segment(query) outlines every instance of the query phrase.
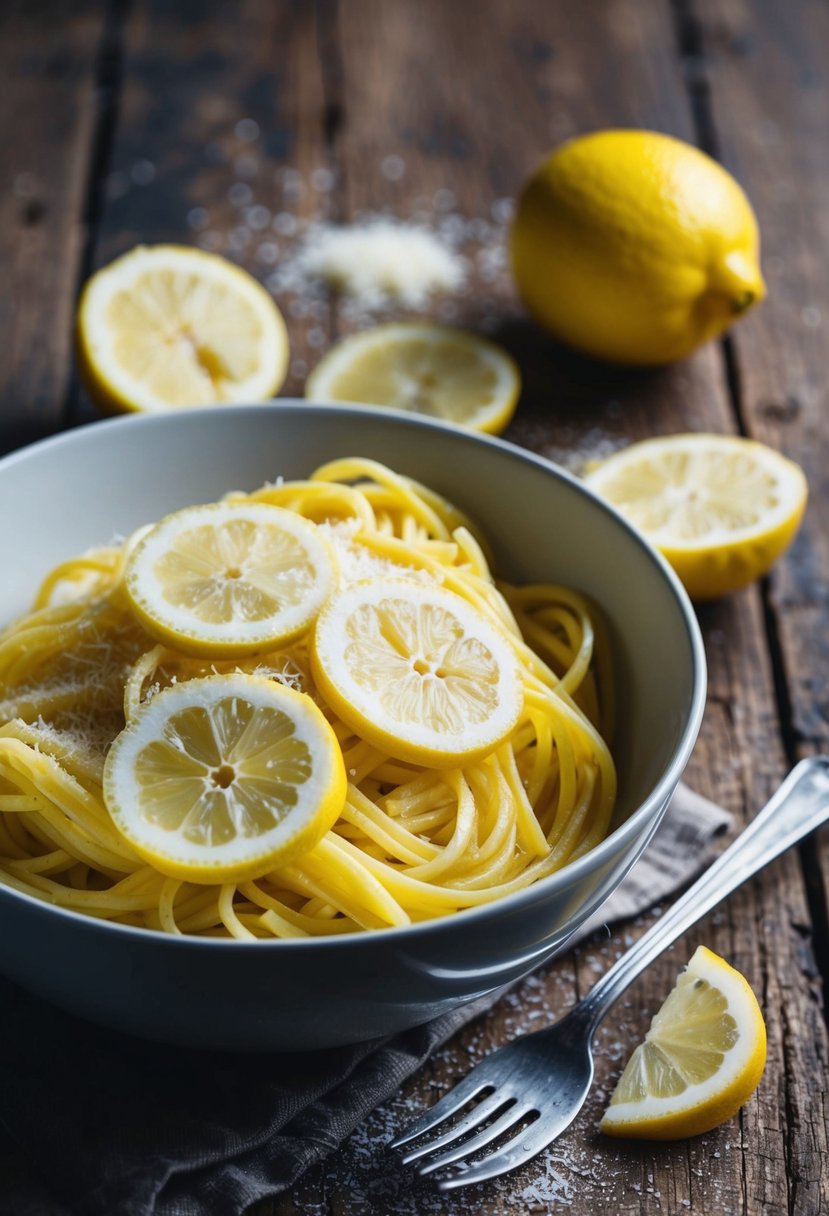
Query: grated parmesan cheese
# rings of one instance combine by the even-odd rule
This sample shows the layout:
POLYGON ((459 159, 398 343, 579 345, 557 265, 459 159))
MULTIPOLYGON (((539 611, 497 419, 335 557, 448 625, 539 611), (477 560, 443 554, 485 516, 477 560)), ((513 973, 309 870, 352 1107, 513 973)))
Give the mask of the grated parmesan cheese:
POLYGON ((347 586, 353 583, 373 578, 395 578, 434 585, 439 581, 430 571, 412 566, 402 565, 374 553, 355 538, 360 528, 359 520, 325 521, 318 526, 328 539, 335 551, 341 586, 347 586))
POLYGON ((321 279, 330 287, 357 298, 369 307, 379 307, 390 300, 412 308, 422 307, 432 293, 458 290, 466 276, 465 261, 442 243, 435 234, 420 226, 386 219, 375 219, 368 223, 343 227, 321 226, 310 232, 297 255, 298 267, 307 275, 321 279))

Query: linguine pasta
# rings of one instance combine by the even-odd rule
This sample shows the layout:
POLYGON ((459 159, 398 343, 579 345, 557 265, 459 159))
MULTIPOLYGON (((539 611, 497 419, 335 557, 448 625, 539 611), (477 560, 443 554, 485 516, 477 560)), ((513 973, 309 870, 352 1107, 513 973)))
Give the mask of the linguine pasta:
POLYGON ((122 587, 124 560, 136 538, 68 560, 48 574, 30 613, 0 633, 0 880, 18 891, 87 915, 169 933, 254 939, 320 936, 407 925, 491 902, 547 876, 595 847, 608 832, 615 796, 615 770, 605 739, 612 730, 612 684, 607 643, 594 609, 575 590, 546 584, 516 587, 494 582, 481 542, 460 512, 433 492, 373 461, 346 458, 320 468, 306 481, 282 481, 233 498, 288 507, 324 528, 336 554, 342 582, 379 576, 436 583, 460 595, 508 636, 518 661, 524 691, 521 717, 510 737, 481 760, 453 769, 432 770, 394 759, 355 734, 326 706, 312 680, 305 638, 252 658, 212 662, 157 645, 132 615, 122 587), (310 853, 256 880, 210 886, 169 878, 139 858, 114 825, 102 797, 102 766, 112 740, 161 688, 182 680, 237 669, 290 684, 315 698, 334 726, 349 778, 347 801, 337 824, 310 853))

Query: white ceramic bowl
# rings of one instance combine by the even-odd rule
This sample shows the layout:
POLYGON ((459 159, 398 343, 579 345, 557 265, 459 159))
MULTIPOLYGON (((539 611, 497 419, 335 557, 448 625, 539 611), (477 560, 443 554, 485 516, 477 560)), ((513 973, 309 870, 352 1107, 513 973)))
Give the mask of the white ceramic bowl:
POLYGON ((693 747, 705 701, 705 662, 698 626, 687 598, 667 565, 617 514, 566 473, 507 443, 398 413, 286 401, 262 406, 219 408, 100 422, 29 447, 0 461, 0 622, 26 610, 39 579, 58 561, 187 504, 212 500, 232 489, 252 489, 280 475, 299 478, 333 457, 360 455, 377 459, 435 488, 474 518, 493 543, 499 574, 517 581, 555 580, 579 588, 601 605, 611 625, 619 700, 619 725, 612 747, 619 768, 620 792, 614 830, 595 851, 535 885, 494 904, 422 925, 347 937, 250 943, 168 936, 87 918, 0 887, 0 969, 27 988, 83 1016, 145 1037, 206 1047, 275 1050, 318 1048, 396 1032, 517 979, 552 956, 618 884, 654 832, 693 747))

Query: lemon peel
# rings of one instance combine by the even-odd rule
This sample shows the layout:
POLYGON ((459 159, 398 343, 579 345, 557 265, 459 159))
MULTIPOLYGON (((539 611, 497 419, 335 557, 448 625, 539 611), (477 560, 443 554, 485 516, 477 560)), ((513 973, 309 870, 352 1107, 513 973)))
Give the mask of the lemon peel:
POLYGON ((623 364, 657 365, 677 360, 716 336, 763 299, 766 291, 759 264, 759 234, 755 214, 741 187, 724 168, 700 150, 680 140, 656 132, 632 129, 599 131, 568 141, 544 160, 527 181, 519 197, 510 236, 511 261, 516 284, 528 310, 555 338, 588 354, 623 364))

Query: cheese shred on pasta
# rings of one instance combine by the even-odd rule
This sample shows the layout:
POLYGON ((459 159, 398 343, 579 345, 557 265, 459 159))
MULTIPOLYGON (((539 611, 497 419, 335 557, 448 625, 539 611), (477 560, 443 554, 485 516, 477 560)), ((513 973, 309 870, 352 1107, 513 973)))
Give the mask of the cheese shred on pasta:
POLYGON ((375 577, 433 582, 462 596, 509 637, 520 667, 524 694, 522 716, 510 737, 485 758, 456 769, 433 771, 394 759, 356 735, 326 706, 313 684, 305 639, 243 661, 197 659, 156 644, 132 615, 121 582, 130 541, 61 563, 44 581, 31 612, 0 634, 0 880, 19 891, 75 912, 172 934, 196 934, 241 939, 302 938, 408 925, 488 903, 527 886, 593 849, 608 833, 616 789, 614 765, 605 740, 612 733, 612 683, 607 642, 594 608, 572 589, 545 584, 516 587, 495 583, 484 550, 469 521, 437 494, 373 461, 347 458, 320 468, 308 480, 280 482, 231 499, 274 504, 297 512, 324 529, 337 555, 341 583, 375 577), (140 859, 113 824, 102 796, 102 766, 112 740, 161 688, 190 678, 238 669, 287 683, 315 698, 333 723, 349 777, 348 796, 340 819, 311 853, 254 881, 211 886, 170 879, 140 859))

